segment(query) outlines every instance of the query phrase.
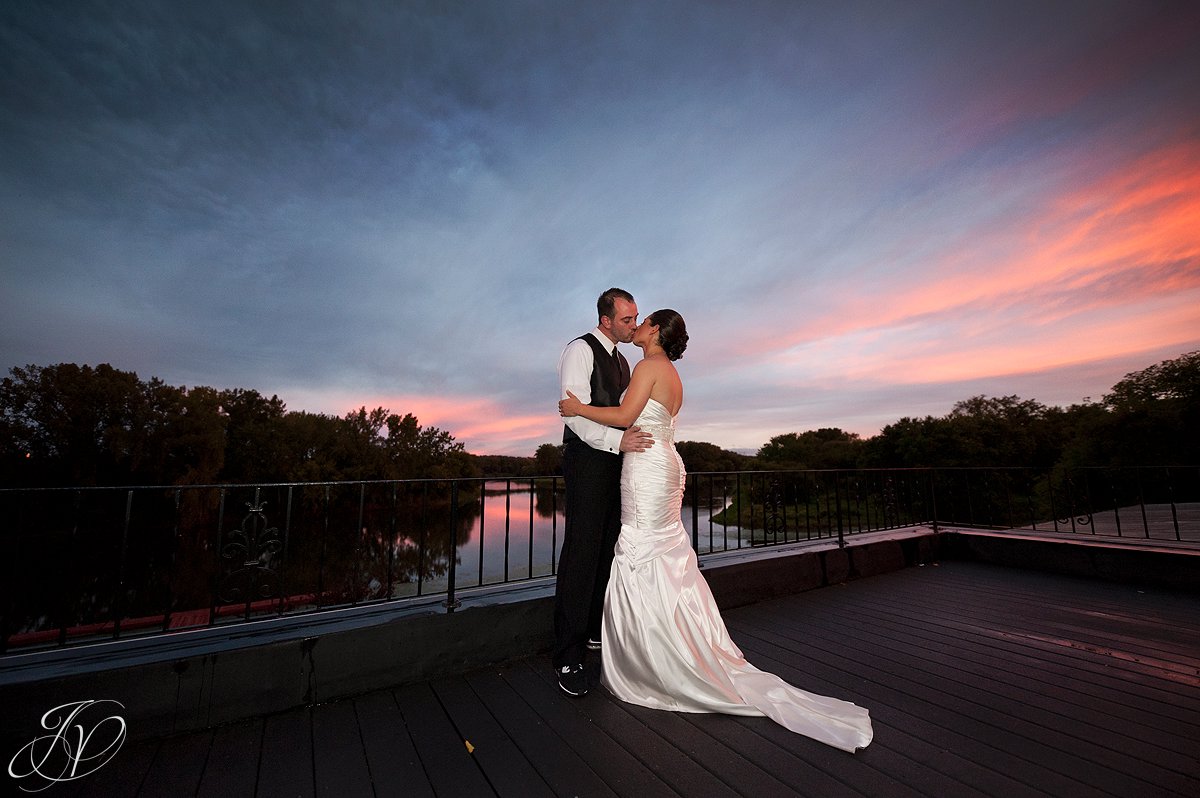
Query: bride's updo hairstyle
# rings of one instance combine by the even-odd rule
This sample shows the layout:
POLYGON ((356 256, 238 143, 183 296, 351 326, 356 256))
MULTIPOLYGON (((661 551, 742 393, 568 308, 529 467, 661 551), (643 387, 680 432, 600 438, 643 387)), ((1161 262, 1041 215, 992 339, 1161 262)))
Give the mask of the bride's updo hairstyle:
POLYGON ((671 309, 662 309, 654 312, 648 318, 651 324, 659 327, 659 342, 669 359, 673 361, 680 359, 685 351, 689 338, 684 320, 679 313, 671 309))

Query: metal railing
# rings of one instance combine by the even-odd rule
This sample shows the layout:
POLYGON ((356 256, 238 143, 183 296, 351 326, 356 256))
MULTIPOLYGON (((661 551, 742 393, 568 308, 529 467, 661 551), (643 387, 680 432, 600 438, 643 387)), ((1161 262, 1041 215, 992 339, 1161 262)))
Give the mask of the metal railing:
MULTIPOLYGON (((428 599, 454 611, 460 591, 553 577, 564 530, 562 477, 188 486, 0 490, 0 654, 223 625, 370 604, 428 599)), ((1200 502, 1200 468, 1046 470, 997 468, 720 472, 689 474, 681 517, 699 554, 822 540, 844 545, 847 537, 878 530, 943 525, 1191 539, 1200 502)))
POLYGON ((1200 466, 1150 466, 1121 468, 1083 467, 1068 469, 1000 468, 935 469, 933 490, 937 503, 937 517, 942 525, 1108 536, 1117 538, 1200 543, 1200 466))
POLYGON ((936 523, 932 473, 929 469, 880 469, 868 470, 745 471, 689 474, 682 513, 686 526, 690 520, 694 548, 701 555, 722 551, 834 538, 842 546, 847 535, 936 523))

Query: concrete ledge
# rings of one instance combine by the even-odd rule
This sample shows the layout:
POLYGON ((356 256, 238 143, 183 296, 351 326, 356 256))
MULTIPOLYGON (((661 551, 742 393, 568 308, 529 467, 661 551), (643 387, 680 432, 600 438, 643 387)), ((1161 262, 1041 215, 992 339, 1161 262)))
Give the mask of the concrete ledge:
POLYGON ((552 640, 552 581, 470 597, 452 614, 435 604, 404 608, 375 607, 369 612, 333 612, 243 626, 11 656, 0 661, 0 740, 20 746, 37 735, 42 714, 66 702, 105 699, 121 702, 130 739, 155 737, 246 719, 527 656, 547 648, 552 640))
POLYGON ((751 556, 740 553, 723 561, 718 554, 705 562, 704 574, 720 608, 726 609, 880 574, 936 559, 938 540, 931 531, 922 529, 872 534, 853 539, 842 549, 830 540, 782 547, 776 550, 750 549, 751 556))
POLYGON ((1040 536, 1009 532, 949 529, 942 531, 942 555, 952 559, 972 560, 1026 569, 1193 592, 1200 590, 1200 550, 1159 546, 1138 541, 1106 541, 1093 536, 1040 536))
MULTIPOLYGON (((546 652, 553 642, 553 581, 545 578, 534 583, 463 593, 463 606, 450 614, 436 599, 408 605, 378 605, 193 632, 6 657, 0 661, 0 736, 29 736, 44 712, 68 701, 110 699, 124 704, 130 738, 143 738, 208 727, 454 673, 546 652)), ((855 535, 843 549, 830 539, 716 554, 704 558, 704 573, 721 608, 730 608, 880 574, 950 556, 1108 578, 1118 574, 1163 581, 1171 587, 1186 579, 1200 585, 1199 557, 1190 557, 1187 568, 1153 553, 1097 550, 1093 547, 955 530, 938 536, 925 527, 855 535)))

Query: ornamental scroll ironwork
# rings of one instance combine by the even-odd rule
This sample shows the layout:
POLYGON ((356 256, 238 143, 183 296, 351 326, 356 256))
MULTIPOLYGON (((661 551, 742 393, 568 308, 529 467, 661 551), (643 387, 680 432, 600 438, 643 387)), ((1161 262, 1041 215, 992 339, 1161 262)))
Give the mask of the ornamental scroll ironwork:
POLYGON ((1077 489, 1073 476, 1068 475, 1065 479, 1068 505, 1069 503, 1067 516, 1056 519, 1056 529, 1059 524, 1064 526, 1070 525, 1072 532, 1077 531, 1077 527, 1093 527, 1093 514, 1087 509, 1076 512, 1077 503, 1076 499, 1077 489))
POLYGON ((784 506, 784 490, 781 481, 777 478, 771 478, 764 499, 764 531, 766 538, 765 542, 776 542, 780 534, 786 532, 786 512, 784 506))
POLYGON ((221 547, 221 558, 234 563, 219 577, 217 596, 222 603, 230 604, 268 598, 278 595, 281 578, 273 566, 275 557, 284 547, 278 527, 269 526, 264 510, 266 502, 261 500, 256 489, 254 501, 246 503, 247 511, 240 525, 227 533, 221 547))
POLYGON ((893 479, 890 476, 884 479, 882 490, 882 509, 884 525, 899 526, 899 518, 900 516, 896 485, 893 479))

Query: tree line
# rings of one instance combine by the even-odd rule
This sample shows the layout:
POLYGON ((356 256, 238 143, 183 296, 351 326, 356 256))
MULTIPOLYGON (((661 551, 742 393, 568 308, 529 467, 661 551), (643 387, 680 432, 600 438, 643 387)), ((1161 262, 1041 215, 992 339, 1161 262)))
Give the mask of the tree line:
POLYGON ((1012 466, 1060 467, 1193 466, 1200 464, 1200 352, 1192 352, 1124 376, 1099 402, 1087 401, 1061 409, 1013 395, 1000 397, 977 396, 957 402, 945 417, 903 418, 883 428, 879 434, 866 439, 834 427, 774 437, 757 452, 757 464, 766 468, 870 468, 1012 466))
POLYGON ((340 417, 288 410, 277 396, 266 397, 254 390, 176 387, 104 364, 94 367, 62 364, 14 368, 0 383, 0 486, 186 485, 191 484, 332 481, 370 479, 445 478, 477 475, 477 464, 448 431, 422 426, 414 415, 364 407, 340 417))
MULTIPOLYGON (((62 364, 14 368, 0 383, 0 487, 296 482, 489 476, 541 476, 561 473, 561 445, 543 444, 532 457, 473 456, 446 431, 421 425, 414 415, 362 407, 341 417, 287 410, 282 400, 251 390, 176 387, 104 364, 95 367, 62 364)), ((677 446, 689 472, 783 469, 986 466, 1074 466, 1197 465, 1200 448, 1200 352, 1192 352, 1125 376, 1102 399, 1059 408, 1015 396, 976 396, 958 402, 946 416, 899 419, 868 439, 833 427, 774 436, 751 457, 707 443, 683 441, 677 446)))

